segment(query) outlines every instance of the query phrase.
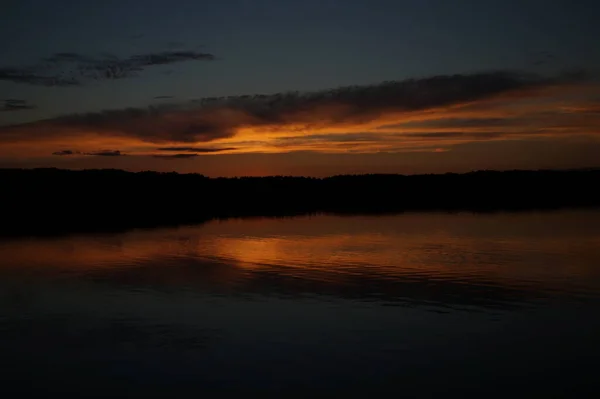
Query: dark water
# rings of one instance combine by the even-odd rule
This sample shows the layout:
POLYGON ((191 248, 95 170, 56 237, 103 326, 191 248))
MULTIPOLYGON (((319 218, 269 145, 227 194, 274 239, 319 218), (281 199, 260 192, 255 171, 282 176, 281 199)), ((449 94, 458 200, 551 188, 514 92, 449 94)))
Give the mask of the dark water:
POLYGON ((600 386, 600 211, 560 211, 545 213, 476 215, 468 214, 412 214, 371 217, 320 216, 282 220, 270 219, 233 220, 190 227, 127 232, 123 234, 0 241, 0 385, 4 392, 47 394, 60 392, 64 396, 151 396, 180 397, 199 392, 277 392, 281 395, 335 393, 343 397, 393 393, 406 397, 451 396, 497 397, 598 397, 600 386))

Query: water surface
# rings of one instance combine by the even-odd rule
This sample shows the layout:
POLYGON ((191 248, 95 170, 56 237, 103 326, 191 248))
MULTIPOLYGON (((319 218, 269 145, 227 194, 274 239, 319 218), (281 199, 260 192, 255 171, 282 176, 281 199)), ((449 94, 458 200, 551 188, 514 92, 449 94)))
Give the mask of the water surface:
POLYGON ((387 216, 318 216, 282 219, 253 219, 218 221, 190 227, 134 231, 118 234, 0 240, 0 379, 5 389, 18 389, 20 393, 48 394, 166 396, 208 391, 252 391, 289 393, 343 393, 346 397, 385 392, 412 397, 448 394, 525 397, 578 397, 600 393, 597 374, 600 351, 600 211, 581 210, 527 213, 469 214, 418 213, 387 216))

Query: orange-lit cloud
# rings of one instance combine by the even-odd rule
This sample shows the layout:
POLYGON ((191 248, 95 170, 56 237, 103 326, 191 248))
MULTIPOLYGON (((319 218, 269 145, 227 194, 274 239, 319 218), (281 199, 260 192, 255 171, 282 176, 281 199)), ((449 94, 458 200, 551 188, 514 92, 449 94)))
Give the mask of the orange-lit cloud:
POLYGON ((600 133, 600 102, 592 96, 599 92, 598 86, 583 74, 566 74, 550 77, 511 72, 491 72, 466 75, 456 75, 388 82, 367 86, 353 86, 309 93, 282 93, 271 95, 235 96, 197 100, 183 104, 167 104, 145 108, 132 108, 66 116, 18 125, 0 127, 1 157, 33 156, 52 153, 59 155, 102 155, 113 154, 144 155, 167 159, 192 157, 199 155, 237 153, 275 153, 295 151, 309 151, 333 153, 405 152, 420 151, 435 152, 446 151, 454 145, 472 142, 570 135, 588 136, 600 133))

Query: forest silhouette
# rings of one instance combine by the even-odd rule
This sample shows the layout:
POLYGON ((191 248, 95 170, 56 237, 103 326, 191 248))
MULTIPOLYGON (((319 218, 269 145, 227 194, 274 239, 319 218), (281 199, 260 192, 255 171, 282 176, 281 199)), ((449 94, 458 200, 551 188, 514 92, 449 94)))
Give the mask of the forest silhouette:
POLYGON ((114 169, 70 170, 50 169, 0 169, 4 217, 0 229, 3 236, 113 231, 128 229, 199 223, 220 218, 261 216, 280 217, 321 213, 342 214, 370 214, 414 211, 483 212, 535 210, 600 206, 600 191, 596 186, 600 180, 600 169, 550 170, 477 171, 461 174, 452 173, 419 175, 379 174, 333 176, 325 178, 279 176, 262 177, 210 178, 203 175, 153 172, 130 172, 114 169))

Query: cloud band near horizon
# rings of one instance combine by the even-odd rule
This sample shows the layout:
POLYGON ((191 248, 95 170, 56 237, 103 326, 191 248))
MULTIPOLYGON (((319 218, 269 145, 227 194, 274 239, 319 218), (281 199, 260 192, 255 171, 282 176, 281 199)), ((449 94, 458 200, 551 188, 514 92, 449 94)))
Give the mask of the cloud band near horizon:
MULTIPOLYGON (((169 148, 175 152, 205 154, 235 152, 278 152, 300 150, 340 152, 410 151, 428 149, 438 151, 443 147, 471 141, 529 138, 550 135, 594 135, 599 133, 600 99, 597 83, 583 72, 546 76, 510 71, 494 71, 470 74, 448 75, 398 81, 388 81, 372 85, 343 87, 307 93, 295 92, 204 98, 181 103, 68 115, 23 124, 0 127, 0 142, 16 145, 34 140, 68 148, 78 147, 82 153, 95 151, 97 147, 118 147, 121 152, 157 155, 169 148), (196 147, 208 143, 212 146, 196 147)), ((148 59, 153 63, 163 61, 148 59)))

